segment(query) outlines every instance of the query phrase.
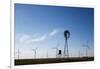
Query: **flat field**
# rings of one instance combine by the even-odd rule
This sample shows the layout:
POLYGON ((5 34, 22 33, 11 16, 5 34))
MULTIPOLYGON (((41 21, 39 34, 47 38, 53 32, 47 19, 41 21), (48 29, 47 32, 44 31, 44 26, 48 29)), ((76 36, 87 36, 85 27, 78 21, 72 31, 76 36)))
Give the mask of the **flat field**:
POLYGON ((88 61, 93 61, 94 59, 94 57, 80 57, 82 58, 78 57, 74 57, 72 58, 48 58, 34 59, 15 59, 15 65, 26 65, 39 64, 43 64, 54 63, 58 63, 67 62, 65 63, 70 62, 75 62, 88 61))

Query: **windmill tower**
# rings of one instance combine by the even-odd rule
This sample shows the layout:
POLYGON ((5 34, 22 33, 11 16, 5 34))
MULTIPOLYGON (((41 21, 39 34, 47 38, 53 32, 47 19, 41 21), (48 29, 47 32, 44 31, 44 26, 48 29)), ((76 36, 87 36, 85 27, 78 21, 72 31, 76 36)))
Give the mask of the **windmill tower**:
POLYGON ((67 30, 65 30, 64 33, 65 40, 64 51, 64 58, 66 55, 68 59, 69 58, 69 54, 68 45, 68 40, 70 36, 70 32, 67 30))

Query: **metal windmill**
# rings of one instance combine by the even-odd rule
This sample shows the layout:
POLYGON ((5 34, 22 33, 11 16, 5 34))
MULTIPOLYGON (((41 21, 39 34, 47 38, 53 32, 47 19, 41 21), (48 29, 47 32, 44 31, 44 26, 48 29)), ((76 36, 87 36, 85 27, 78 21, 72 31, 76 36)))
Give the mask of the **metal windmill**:
POLYGON ((64 33, 65 40, 64 53, 64 58, 66 55, 68 59, 69 58, 69 54, 68 45, 68 40, 70 37, 70 32, 67 30, 65 30, 64 33))
POLYGON ((36 52, 37 48, 31 50, 34 51, 34 59, 36 59, 36 52))

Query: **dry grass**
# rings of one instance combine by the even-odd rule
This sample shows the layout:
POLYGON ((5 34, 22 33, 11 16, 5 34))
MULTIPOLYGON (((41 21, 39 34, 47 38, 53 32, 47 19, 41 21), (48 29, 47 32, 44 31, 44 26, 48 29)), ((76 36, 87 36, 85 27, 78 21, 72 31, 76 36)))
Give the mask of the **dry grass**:
POLYGON ((80 57, 75 57, 73 58, 49 58, 41 59, 43 58, 39 59, 15 59, 15 65, 24 65, 37 64, 44 64, 51 63, 55 63, 68 62, 75 62, 88 61, 93 61, 94 59, 94 57, 86 57, 78 58, 80 57))

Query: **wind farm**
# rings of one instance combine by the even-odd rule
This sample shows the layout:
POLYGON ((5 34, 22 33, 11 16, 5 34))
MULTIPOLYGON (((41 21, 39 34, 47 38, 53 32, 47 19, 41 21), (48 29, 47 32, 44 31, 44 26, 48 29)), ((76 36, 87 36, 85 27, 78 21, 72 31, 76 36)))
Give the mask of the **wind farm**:
POLYGON ((59 63, 80 62, 93 61, 94 59, 94 21, 93 13, 94 15, 94 10, 93 8, 69 7, 53 6, 43 5, 39 5, 21 4, 15 4, 15 50, 14 63, 16 66, 23 65, 29 65, 40 64, 59 63))
MULTIPOLYGON (((34 58, 32 59, 19 59, 19 55, 18 56, 18 59, 15 60, 15 65, 24 65, 37 64, 42 64, 55 63, 68 62, 78 62, 82 61, 80 62, 85 61, 93 61, 94 59, 94 57, 92 57, 87 54, 88 52, 87 53, 87 48, 89 48, 89 46, 85 45, 83 47, 85 46, 86 48, 86 55, 84 56, 80 56, 80 52, 79 51, 79 56, 75 57, 70 57, 70 54, 68 48, 68 44, 67 40, 70 36, 70 32, 68 30, 64 31, 65 42, 63 54, 62 55, 62 50, 58 49, 57 46, 55 48, 51 48, 56 50, 56 55, 55 56, 57 57, 53 58, 48 58, 48 55, 49 54, 47 51, 46 55, 47 57, 43 58, 36 58, 36 52, 37 48, 31 50, 34 51, 34 58), (66 46, 67 46, 67 47, 66 48, 66 46)), ((19 51, 18 49, 18 55, 19 53, 19 51)))

